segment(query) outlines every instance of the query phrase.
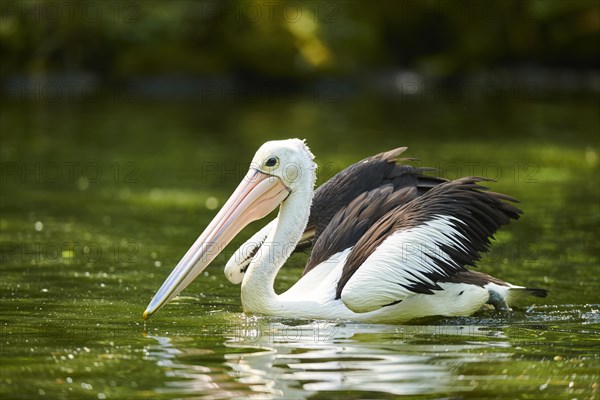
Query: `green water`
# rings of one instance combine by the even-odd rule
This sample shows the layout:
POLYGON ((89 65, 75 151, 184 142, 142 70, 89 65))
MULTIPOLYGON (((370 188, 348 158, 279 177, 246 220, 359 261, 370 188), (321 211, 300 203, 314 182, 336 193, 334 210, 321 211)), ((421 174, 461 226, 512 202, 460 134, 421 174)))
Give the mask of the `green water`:
MULTIPOLYGON (((402 395, 417 398, 593 399, 600 397, 599 149, 600 124, 595 101, 436 103, 353 99, 333 102, 290 101, 221 103, 176 103, 110 102, 66 104, 3 104, 0 124, 2 169, 1 180, 0 393, 1 399, 44 398, 138 399, 143 398, 395 398, 402 395), (435 318, 404 325, 369 325, 328 321, 294 321, 242 315, 238 287, 229 284, 221 271, 231 252, 262 224, 254 222, 181 297, 144 325, 140 317, 150 299, 187 248, 215 214, 214 203, 221 204, 237 184, 258 146, 269 139, 305 137, 320 163, 319 181, 360 158, 398 146, 410 146, 407 155, 439 168, 441 174, 450 178, 472 174, 498 178, 492 189, 520 198, 524 216, 499 233, 492 252, 480 264, 480 269, 512 282, 549 289, 549 298, 534 300, 511 313, 485 312, 469 318, 435 318)), ((290 286, 300 274, 306 255, 294 255, 277 280, 278 291, 290 286)))

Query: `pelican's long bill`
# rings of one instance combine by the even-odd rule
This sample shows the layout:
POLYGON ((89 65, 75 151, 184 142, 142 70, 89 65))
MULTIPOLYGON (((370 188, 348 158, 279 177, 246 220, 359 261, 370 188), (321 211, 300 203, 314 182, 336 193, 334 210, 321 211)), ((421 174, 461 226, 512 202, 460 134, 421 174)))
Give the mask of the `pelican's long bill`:
POLYGON ((276 208, 289 194, 290 190, 279 177, 274 176, 251 167, 247 174, 226 203, 205 230, 186 253, 165 281, 153 298, 144 313, 142 318, 147 319, 156 312, 184 289, 210 264, 228 243, 246 226, 253 221, 263 218, 276 208))

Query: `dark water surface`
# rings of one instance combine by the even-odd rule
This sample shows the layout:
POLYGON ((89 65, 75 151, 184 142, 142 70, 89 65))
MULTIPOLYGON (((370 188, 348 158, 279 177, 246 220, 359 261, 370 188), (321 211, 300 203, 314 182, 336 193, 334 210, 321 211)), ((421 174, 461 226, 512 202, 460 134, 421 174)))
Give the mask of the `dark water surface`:
MULTIPOLYGON (((177 103, 3 104, 0 124, 2 168, 1 180, 0 393, 1 399, 48 398, 138 399, 143 398, 394 398, 404 395, 415 398, 595 399, 600 397, 599 160, 598 136, 600 124, 595 101, 567 101, 430 104, 371 100, 339 102, 284 101, 235 104, 177 103), (525 215, 498 234, 492 251, 480 264, 480 269, 515 283, 549 289, 549 298, 534 300, 511 313, 483 312, 470 318, 435 318, 404 325, 373 325, 326 321, 297 321, 242 315, 238 287, 229 284, 221 271, 231 251, 263 223, 252 224, 175 303, 170 304, 145 325, 140 318, 151 296, 237 184, 256 149, 267 139, 305 137, 320 163, 320 182, 357 159, 398 146, 410 146, 406 154, 438 168, 447 178, 478 174, 499 180, 492 188, 519 198, 525 215)), ((280 291, 293 283, 301 272, 306 255, 293 255, 276 283, 280 291)))

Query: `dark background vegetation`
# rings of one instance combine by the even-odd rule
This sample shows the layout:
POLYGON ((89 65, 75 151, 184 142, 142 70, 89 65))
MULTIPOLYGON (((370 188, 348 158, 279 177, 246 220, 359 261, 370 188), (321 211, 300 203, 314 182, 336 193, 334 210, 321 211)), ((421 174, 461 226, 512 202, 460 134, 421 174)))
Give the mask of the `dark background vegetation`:
MULTIPOLYGON (((278 88, 311 84, 327 78, 347 82, 350 88, 384 88, 395 82, 432 82, 450 87, 458 82, 494 82, 505 88, 511 82, 533 82, 540 88, 549 90, 599 92, 598 80, 600 31, 600 9, 597 1, 585 0, 509 0, 487 1, 458 0, 388 1, 132 1, 2 1, 0 34, 0 72, 5 84, 16 79, 69 79, 92 80, 110 83, 135 79, 142 87, 153 84, 159 94, 185 91, 186 83, 199 78, 222 79, 273 85, 278 88), (398 71, 416 71, 419 75, 399 75, 398 71)), ((9 97, 16 91, 5 88, 9 97)))

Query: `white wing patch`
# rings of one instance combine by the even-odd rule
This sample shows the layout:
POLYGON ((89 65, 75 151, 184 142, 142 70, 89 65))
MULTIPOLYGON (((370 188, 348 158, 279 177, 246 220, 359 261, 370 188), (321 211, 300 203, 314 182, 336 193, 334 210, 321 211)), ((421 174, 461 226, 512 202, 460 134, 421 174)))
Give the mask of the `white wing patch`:
POLYGON ((435 284, 429 275, 436 274, 445 274, 444 270, 435 263, 432 256, 458 269, 462 267, 456 264, 448 254, 443 251, 443 246, 449 246, 458 251, 466 251, 467 247, 463 244, 468 239, 455 228, 454 221, 461 223, 456 217, 438 215, 433 219, 417 227, 396 232, 389 236, 366 260, 358 269, 345 285, 341 294, 341 299, 350 310, 361 313, 375 310, 402 300, 416 294, 408 288, 418 283, 435 284))
POLYGON ((311 270, 298 281, 289 289, 281 295, 283 299, 288 300, 309 298, 318 302, 324 302, 331 301, 335 296, 336 285, 341 275, 343 267, 347 258, 351 251, 351 247, 341 252, 337 253, 311 270))

